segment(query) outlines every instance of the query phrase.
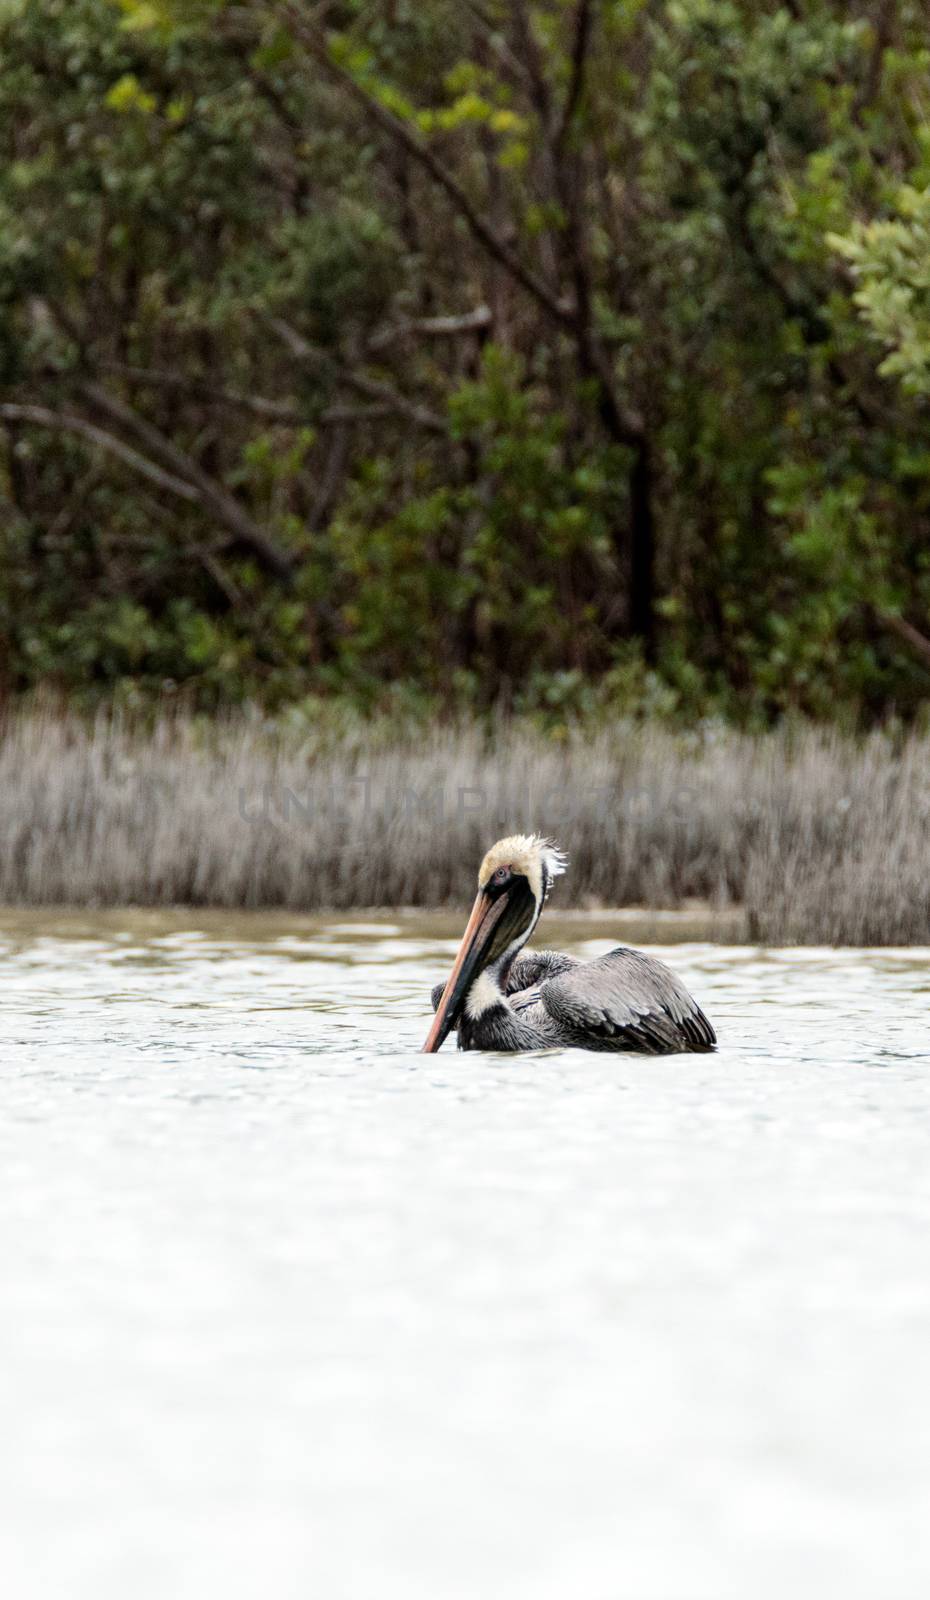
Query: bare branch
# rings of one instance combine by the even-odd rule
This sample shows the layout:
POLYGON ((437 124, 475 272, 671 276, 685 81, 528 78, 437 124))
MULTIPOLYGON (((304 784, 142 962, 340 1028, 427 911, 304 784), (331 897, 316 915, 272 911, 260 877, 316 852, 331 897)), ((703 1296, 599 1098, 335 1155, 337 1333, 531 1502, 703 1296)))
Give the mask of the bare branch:
POLYGON ((570 82, 554 141, 555 149, 560 149, 569 133, 583 93, 586 63, 594 18, 594 8, 591 0, 579 0, 576 6, 570 82))
POLYGON ((875 609, 877 619, 915 652, 926 665, 930 665, 930 639, 904 618, 897 614, 875 609))
POLYGON ((493 17, 489 16, 482 6, 470 0, 465 0, 465 8, 471 15, 484 34, 487 42, 497 55, 502 63, 513 76, 527 84, 529 76, 526 65, 509 46, 493 17))
POLYGON ((336 501, 345 468, 348 451, 348 437, 346 428, 336 428, 331 435, 326 460, 309 517, 309 526, 316 532, 324 527, 336 501))
POLYGON ((865 113, 873 106, 881 88, 885 54, 892 40, 897 9, 896 0, 880 0, 875 18, 872 22, 872 42, 866 74, 853 106, 853 116, 860 126, 865 113))
POLYGON ((397 415, 397 405, 383 401, 362 406, 333 405, 316 416, 309 415, 293 403, 281 402, 221 387, 217 388, 179 374, 106 360, 99 363, 101 369, 146 386, 184 393, 192 398, 243 410, 287 427, 301 427, 340 426, 347 423, 386 419, 397 415))
POLYGON ((6 421, 31 423, 47 429, 70 432, 83 437, 121 461, 137 473, 164 490, 190 502, 196 502, 199 496, 192 486, 164 470, 110 433, 81 417, 68 413, 57 412, 41 405, 5 403, 0 405, 0 418, 6 421))
POLYGON ((296 329, 282 318, 269 316, 264 319, 296 358, 303 363, 330 366, 344 382, 357 391, 386 406, 429 431, 444 435, 448 432, 447 424, 441 416, 409 400, 390 385, 380 380, 370 378, 340 363, 328 353, 317 348, 296 329))
POLYGON ((195 399, 222 404, 248 411, 258 416, 290 426, 308 425, 310 419, 294 405, 221 387, 215 387, 177 373, 125 364, 117 361, 104 360, 99 363, 100 369, 149 387, 182 392, 195 399))
POLYGON ((531 21, 525 0, 513 0, 513 18, 519 46, 525 60, 525 76, 547 142, 549 141, 553 116, 552 97, 543 56, 534 34, 531 21))
POLYGON ((88 497, 100 478, 100 464, 95 461, 87 472, 80 477, 47 529, 45 536, 46 547, 50 547, 62 540, 69 532, 82 507, 86 506, 88 497))
POLYGON ((195 492, 189 497, 194 499, 281 579, 286 581, 293 576, 294 557, 280 549, 226 490, 203 470, 192 457, 176 445, 131 407, 97 383, 89 380, 81 385, 82 393, 93 405, 139 441, 179 479, 195 492))
MULTIPOLYGON (((356 406, 337 404, 326 408, 316 420, 322 425, 338 428, 342 425, 370 421, 394 419, 400 414, 397 405, 391 401, 384 400, 356 406)), ((431 419, 429 426, 433 428, 432 414, 428 413, 431 419)), ((442 419, 436 418, 436 423, 442 419)))
POLYGON ((242 592, 225 571, 212 550, 205 546, 198 544, 191 547, 193 553, 233 608, 238 609, 243 603, 242 592))
POLYGON ((374 351, 380 350, 399 339, 412 335, 430 338, 445 338, 486 330, 493 324, 493 313, 488 306, 482 305, 469 312, 460 314, 418 318, 402 320, 371 336, 367 342, 368 349, 374 351))

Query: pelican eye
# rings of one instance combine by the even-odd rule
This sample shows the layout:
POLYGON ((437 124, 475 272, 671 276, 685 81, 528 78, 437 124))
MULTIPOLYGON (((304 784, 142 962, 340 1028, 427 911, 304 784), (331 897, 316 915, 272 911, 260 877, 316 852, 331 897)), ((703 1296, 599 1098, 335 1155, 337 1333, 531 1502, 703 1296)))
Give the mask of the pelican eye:
POLYGON ((502 886, 511 878, 511 868, 508 866, 500 866, 494 873, 491 881, 495 884, 502 886))

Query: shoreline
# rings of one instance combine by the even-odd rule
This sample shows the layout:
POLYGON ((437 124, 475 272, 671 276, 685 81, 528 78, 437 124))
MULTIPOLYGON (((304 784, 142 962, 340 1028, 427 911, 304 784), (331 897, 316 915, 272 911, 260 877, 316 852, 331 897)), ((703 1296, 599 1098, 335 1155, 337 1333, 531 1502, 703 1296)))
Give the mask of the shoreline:
MULTIPOLYGON (((462 909, 379 906, 302 911, 279 908, 242 909, 192 905, 154 906, 0 905, 0 938, 142 937, 154 940, 192 933, 222 939, 224 931, 260 942, 295 936, 312 938, 315 934, 363 936, 368 929, 377 938, 398 925, 403 934, 441 942, 459 938, 469 909, 463 904, 462 909)), ((746 944, 746 912, 740 907, 716 908, 709 904, 696 903, 674 909, 639 906, 549 909, 535 946, 539 948, 586 939, 616 939, 618 943, 697 943, 746 944)))

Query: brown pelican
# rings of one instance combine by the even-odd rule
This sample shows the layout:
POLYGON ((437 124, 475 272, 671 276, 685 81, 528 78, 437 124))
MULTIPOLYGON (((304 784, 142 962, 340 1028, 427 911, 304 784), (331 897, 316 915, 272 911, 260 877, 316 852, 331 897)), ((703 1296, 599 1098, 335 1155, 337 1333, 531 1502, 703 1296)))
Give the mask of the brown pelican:
POLYGON ((451 1030, 457 1029, 459 1048, 516 1052, 570 1046, 594 1050, 659 1054, 710 1050, 717 1044, 714 1029, 677 977, 661 961, 623 946, 588 962, 552 950, 519 954, 538 921, 554 879, 565 870, 566 858, 554 844, 533 834, 500 840, 485 856, 478 875, 478 892, 450 977, 432 991, 435 1016, 422 1051, 437 1052, 451 1030))

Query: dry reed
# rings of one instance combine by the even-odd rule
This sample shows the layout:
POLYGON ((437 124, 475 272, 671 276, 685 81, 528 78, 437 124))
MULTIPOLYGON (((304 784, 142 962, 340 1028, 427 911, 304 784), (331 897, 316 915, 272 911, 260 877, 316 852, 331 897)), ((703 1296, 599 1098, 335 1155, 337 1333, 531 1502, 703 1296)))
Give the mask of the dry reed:
POLYGON ((873 735, 862 741, 807 727, 756 737, 714 728, 684 737, 662 728, 628 726, 571 732, 559 743, 516 724, 490 732, 475 725, 402 732, 360 728, 317 734, 247 718, 208 725, 166 714, 145 731, 111 714, 93 723, 34 710, 9 716, 0 741, 0 903, 23 905, 195 905, 316 909, 465 904, 482 851, 500 833, 537 827, 561 840, 571 854, 571 873, 559 888, 559 904, 673 907, 691 898, 745 908, 750 937, 773 943, 930 944, 928 833, 930 825, 930 739, 873 735))

